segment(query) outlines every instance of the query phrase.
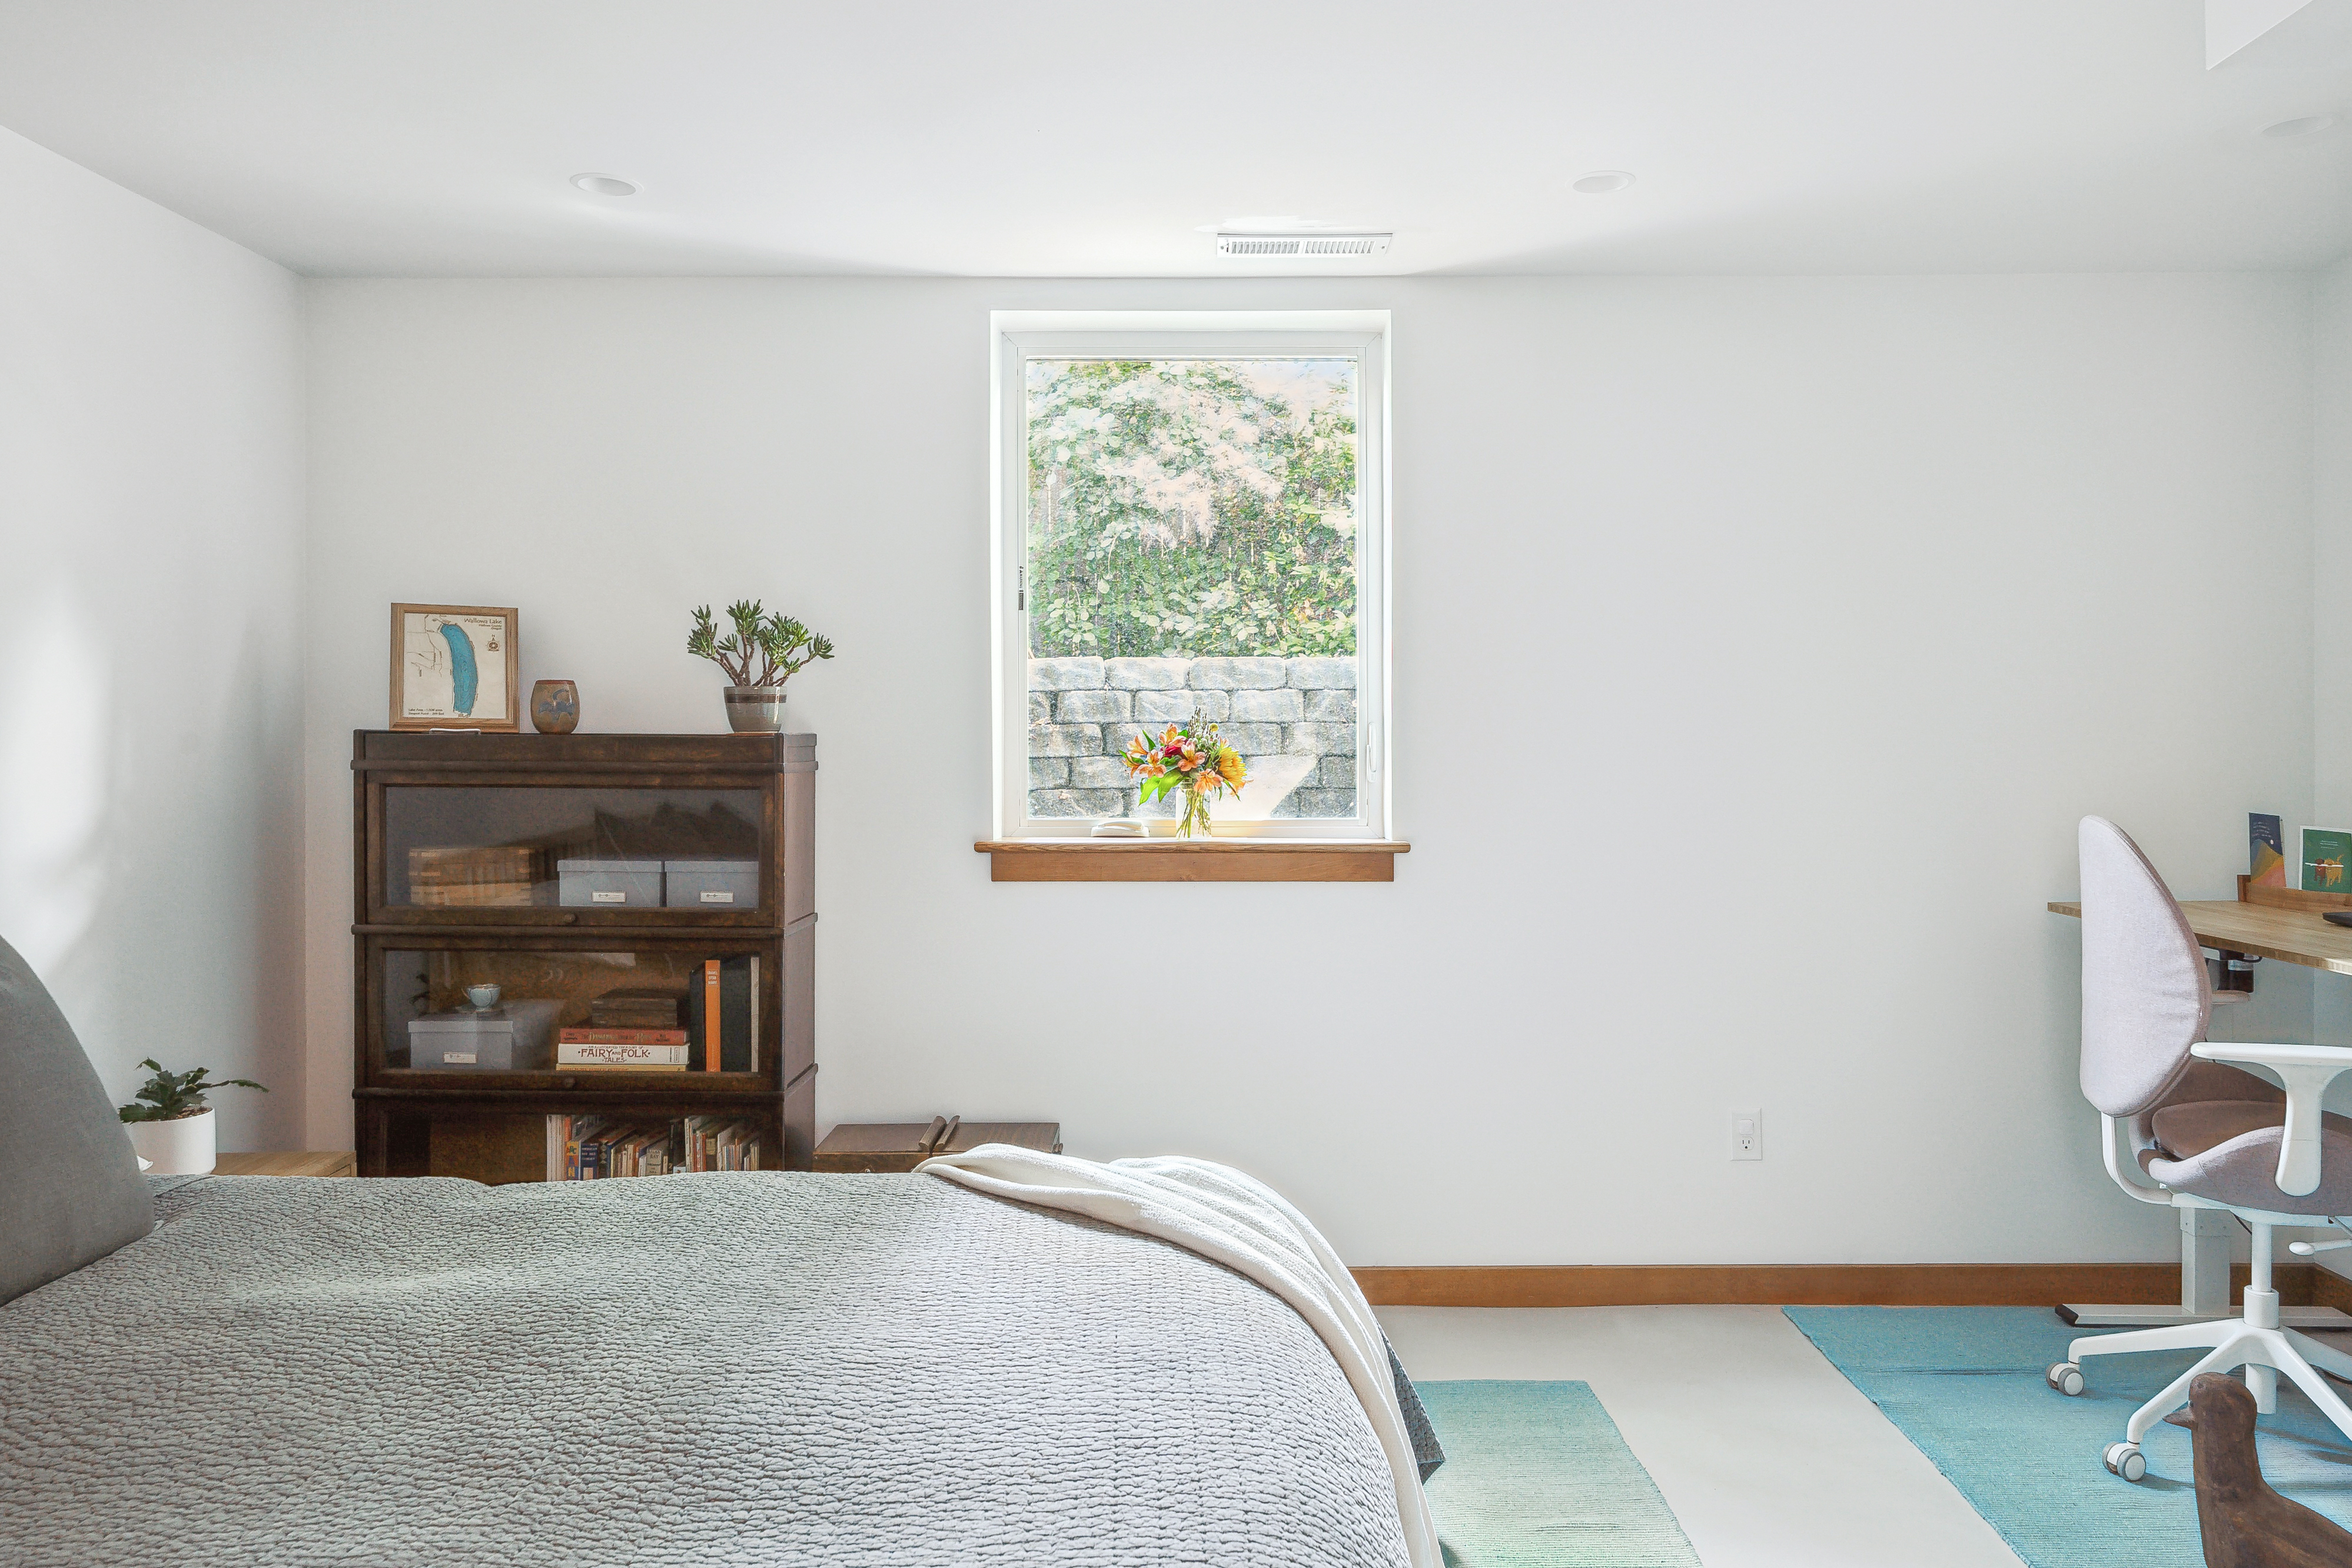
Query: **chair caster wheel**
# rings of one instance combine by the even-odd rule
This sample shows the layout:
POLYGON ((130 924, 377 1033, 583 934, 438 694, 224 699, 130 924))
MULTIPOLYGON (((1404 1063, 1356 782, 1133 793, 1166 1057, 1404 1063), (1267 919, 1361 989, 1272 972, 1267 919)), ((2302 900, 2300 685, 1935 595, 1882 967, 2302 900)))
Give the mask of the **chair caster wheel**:
POLYGON ((2105 1468, 2112 1473, 2128 1481, 2137 1483, 2144 1479, 2147 1473, 2147 1463, 2138 1445, 2130 1441, 2109 1445, 2103 1456, 2105 1468))
POLYGON ((2069 1396, 2076 1396, 2084 1393, 2085 1384, 2079 1364, 2070 1362, 2063 1362, 2047 1368, 2045 1380, 2053 1390, 2069 1396))

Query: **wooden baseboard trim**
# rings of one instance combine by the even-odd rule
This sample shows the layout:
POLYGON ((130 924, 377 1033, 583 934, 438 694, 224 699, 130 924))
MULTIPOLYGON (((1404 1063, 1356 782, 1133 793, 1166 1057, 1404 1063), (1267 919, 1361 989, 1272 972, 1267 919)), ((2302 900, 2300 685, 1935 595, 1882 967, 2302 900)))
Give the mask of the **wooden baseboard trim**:
MULTIPOLYGON (((2168 1262, 2065 1265, 1614 1266, 1370 1267, 1351 1270, 1372 1306, 1533 1308, 1688 1304, 1955 1306, 2026 1305, 2052 1307, 2062 1301, 2159 1304, 2179 1300, 2180 1268, 2168 1262)), ((2332 1305, 2352 1311, 2352 1280, 2309 1264, 2280 1265, 2274 1279, 2285 1305, 2332 1305)), ((2240 1266, 2235 1281, 2242 1289, 2247 1270, 2240 1266)))

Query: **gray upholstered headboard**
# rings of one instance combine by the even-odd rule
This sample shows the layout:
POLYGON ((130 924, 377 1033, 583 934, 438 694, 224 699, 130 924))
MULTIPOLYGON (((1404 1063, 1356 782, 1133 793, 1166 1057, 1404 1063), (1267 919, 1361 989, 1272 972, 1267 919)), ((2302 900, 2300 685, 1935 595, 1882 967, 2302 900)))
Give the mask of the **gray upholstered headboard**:
POLYGON ((104 1088, 67 1021, 38 978, 13 947, 0 940, 0 1302, 5 1302, 148 1235, 153 1225, 150 1191, 104 1088))

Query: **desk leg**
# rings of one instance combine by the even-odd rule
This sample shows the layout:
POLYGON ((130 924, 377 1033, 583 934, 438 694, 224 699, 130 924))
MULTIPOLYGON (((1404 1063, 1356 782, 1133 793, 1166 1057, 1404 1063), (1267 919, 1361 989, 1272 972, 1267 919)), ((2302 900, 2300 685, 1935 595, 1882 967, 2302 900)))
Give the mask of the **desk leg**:
MULTIPOLYGON (((2074 1326, 2132 1328, 2173 1326, 2235 1316, 2231 1287, 2231 1247, 2241 1227, 2233 1216, 2225 1211, 2186 1208, 2177 1210, 2182 1247, 2181 1300, 2179 1306, 2125 1304, 2062 1304, 2058 1315, 2074 1326)), ((2281 1324, 2303 1330, 2352 1329, 2352 1318, 2330 1307, 2282 1307, 2281 1324)))
POLYGON ((2188 1320, 2221 1318, 2231 1313, 2231 1268, 2232 1242, 2241 1228, 2232 1215, 2221 1211, 2187 1208, 2177 1210, 2182 1247, 2181 1283, 2181 1315, 2188 1320))

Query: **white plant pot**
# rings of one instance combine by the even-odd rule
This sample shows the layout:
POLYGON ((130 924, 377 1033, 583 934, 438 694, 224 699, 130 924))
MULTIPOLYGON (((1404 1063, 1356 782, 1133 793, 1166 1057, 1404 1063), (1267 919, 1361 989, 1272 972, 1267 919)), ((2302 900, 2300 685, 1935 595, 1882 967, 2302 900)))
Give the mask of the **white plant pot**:
POLYGON ((150 1173, 202 1175, 213 1173, 216 1163, 215 1121, 214 1110, 207 1109, 194 1115, 163 1121, 142 1121, 124 1124, 136 1154, 149 1163, 150 1173))
POLYGON ((730 685, 724 689, 725 709, 731 732, 782 732, 784 727, 786 694, 782 687, 751 687, 730 685))

